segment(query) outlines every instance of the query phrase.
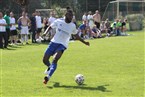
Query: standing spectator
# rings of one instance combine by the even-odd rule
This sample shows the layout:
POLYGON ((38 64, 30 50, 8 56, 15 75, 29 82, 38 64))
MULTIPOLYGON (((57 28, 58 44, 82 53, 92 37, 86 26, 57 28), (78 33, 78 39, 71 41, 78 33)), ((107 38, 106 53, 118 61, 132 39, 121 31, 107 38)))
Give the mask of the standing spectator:
POLYGON ((32 43, 36 43, 36 36, 35 38, 36 34, 36 17, 35 19, 36 13, 34 13, 36 12, 32 13, 32 17, 30 17, 31 23, 31 29, 30 27, 32 34, 32 43))
POLYGON ((94 21, 94 22, 97 28, 100 29, 101 17, 98 10, 95 11, 97 12, 93 15, 94 21))
POLYGON ((38 11, 36 11, 36 17, 35 15, 36 21, 36 27, 37 29, 36 38, 37 40, 40 36, 40 35, 42 28, 42 19, 40 15, 40 12, 38 11))
MULTIPOLYGON (((53 10, 50 14, 50 17, 48 21, 50 26, 56 19, 55 14, 55 13, 53 10)), ((56 32, 56 31, 55 27, 54 29, 51 29, 50 32, 50 41, 52 39, 56 32)))
POLYGON ((25 41, 27 45, 28 43, 28 37, 29 31, 28 27, 31 21, 30 20, 26 15, 27 15, 26 12, 22 12, 22 16, 18 19, 18 23, 20 20, 21 24, 21 34, 20 32, 21 36, 21 39, 22 45, 25 41))
POLYGON ((11 36, 10 37, 12 45, 13 43, 16 44, 17 42, 17 35, 16 24, 16 20, 15 20, 13 12, 10 12, 10 24, 11 28, 10 26, 11 36))
POLYGON ((88 17, 87 15, 88 22, 90 29, 93 29, 94 24, 92 12, 90 10, 88 13, 88 17))
POLYGON ((4 20, 5 19, 7 24, 6 28, 7 38, 7 42, 11 42, 9 41, 10 37, 9 39, 10 35, 10 22, 9 11, 6 11, 4 16, 4 20))
POLYGON ((87 23, 88 20, 87 15, 88 17, 87 13, 86 11, 82 17, 82 21, 86 21, 87 23))
POLYGON ((6 27, 7 23, 6 22, 4 18, 3 20, 3 15, 1 11, 0 14, 0 47, 2 50, 3 46, 3 38, 4 40, 4 48, 7 48, 8 43, 7 38, 6 27))

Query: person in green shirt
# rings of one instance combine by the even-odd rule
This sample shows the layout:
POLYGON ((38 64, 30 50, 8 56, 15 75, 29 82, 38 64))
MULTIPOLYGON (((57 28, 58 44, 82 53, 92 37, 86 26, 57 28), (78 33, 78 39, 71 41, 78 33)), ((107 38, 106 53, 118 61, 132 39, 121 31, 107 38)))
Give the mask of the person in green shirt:
POLYGON ((116 36, 120 36, 121 34, 121 27, 122 25, 121 20, 117 19, 116 21, 116 25, 117 31, 116 36))
POLYGON ((7 38, 7 42, 9 42, 10 36, 10 22, 9 11, 6 11, 4 17, 3 17, 5 20, 7 24, 6 28, 7 38))

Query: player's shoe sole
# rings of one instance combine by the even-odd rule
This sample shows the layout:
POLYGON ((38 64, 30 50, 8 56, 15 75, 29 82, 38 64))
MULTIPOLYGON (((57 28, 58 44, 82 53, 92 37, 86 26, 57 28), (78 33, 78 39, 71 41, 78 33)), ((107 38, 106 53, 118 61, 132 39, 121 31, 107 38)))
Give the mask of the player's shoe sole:
POLYGON ((43 83, 46 84, 47 84, 48 80, 48 77, 46 76, 45 75, 43 83))

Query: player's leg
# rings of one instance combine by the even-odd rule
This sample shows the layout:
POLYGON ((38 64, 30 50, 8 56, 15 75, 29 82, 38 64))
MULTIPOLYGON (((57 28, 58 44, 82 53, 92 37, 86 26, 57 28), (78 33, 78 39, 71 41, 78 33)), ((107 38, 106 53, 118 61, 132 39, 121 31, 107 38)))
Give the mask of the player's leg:
POLYGON ((47 75, 51 76, 52 76, 52 75, 56 69, 57 67, 57 63, 58 61, 61 57, 63 53, 63 51, 60 51, 56 52, 53 58, 53 59, 52 63, 50 67, 49 74, 47 75))
POLYGON ((44 77, 44 82, 42 83, 47 84, 48 81, 55 71, 57 67, 57 63, 58 61, 61 57, 63 53, 63 51, 57 51, 54 55, 54 56, 51 66, 50 64, 50 68, 48 72, 48 75, 44 77))
POLYGON ((58 45, 56 45, 52 42, 50 42, 48 47, 46 51, 45 52, 43 59, 43 63, 48 67, 45 71, 44 73, 47 74, 48 70, 49 72, 50 66, 51 65, 49 61, 50 57, 51 56, 55 53, 56 52, 54 52, 57 46, 58 45))
POLYGON ((48 68, 47 72, 49 69, 50 64, 49 60, 51 55, 47 54, 44 54, 43 61, 43 62, 48 68))

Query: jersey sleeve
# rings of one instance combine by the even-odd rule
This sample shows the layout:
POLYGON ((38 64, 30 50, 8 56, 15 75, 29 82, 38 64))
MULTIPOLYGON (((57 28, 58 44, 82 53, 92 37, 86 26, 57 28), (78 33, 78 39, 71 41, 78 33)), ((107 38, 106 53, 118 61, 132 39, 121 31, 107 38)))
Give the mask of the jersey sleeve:
POLYGON ((72 34, 77 34, 78 31, 77 30, 75 25, 74 23, 73 30, 72 34))
POLYGON ((56 28, 57 26, 57 22, 59 21, 55 20, 50 26, 53 28, 56 28))

